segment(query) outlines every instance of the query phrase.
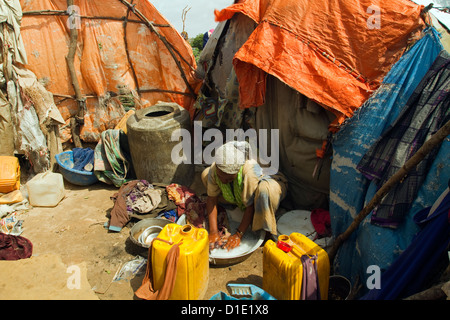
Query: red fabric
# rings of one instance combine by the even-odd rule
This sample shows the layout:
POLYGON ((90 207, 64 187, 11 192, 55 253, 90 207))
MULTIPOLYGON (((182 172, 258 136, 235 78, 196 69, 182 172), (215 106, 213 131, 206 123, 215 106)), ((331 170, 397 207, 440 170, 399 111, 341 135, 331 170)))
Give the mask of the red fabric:
POLYGON ((16 260, 23 259, 31 257, 33 245, 29 240, 23 237, 19 236, 9 235, 2 233, 0 233, 0 260, 16 260))
POLYGON ((203 225, 206 207, 206 203, 199 198, 195 193, 195 192, 188 188, 188 187, 176 184, 171 184, 166 187, 166 189, 169 199, 173 201, 177 206, 177 212, 179 217, 184 214, 186 215, 186 219, 196 227, 201 228, 205 226, 203 225))
POLYGON ((332 235, 331 224, 330 215, 329 211, 322 209, 314 209, 311 213, 311 221, 315 229, 319 236, 320 237, 328 237, 332 235))
MULTIPOLYGON (((177 205, 177 213, 179 217, 184 214, 186 215, 186 221, 190 224, 197 228, 207 228, 208 217, 206 211, 206 202, 201 200, 191 189, 185 186, 173 183, 167 186, 166 189, 169 199, 177 205)), ((229 226, 226 209, 218 205, 218 226, 219 232, 222 238, 228 238, 230 234, 229 231, 229 226)))

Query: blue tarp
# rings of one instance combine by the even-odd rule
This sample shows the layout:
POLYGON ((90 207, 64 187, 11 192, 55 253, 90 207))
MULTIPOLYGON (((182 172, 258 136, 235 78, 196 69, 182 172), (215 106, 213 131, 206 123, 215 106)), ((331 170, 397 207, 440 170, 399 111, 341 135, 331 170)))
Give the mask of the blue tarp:
POLYGON ((450 242, 450 194, 447 189, 447 194, 438 205, 435 211, 430 213, 431 206, 420 211, 414 216, 414 220, 420 228, 420 232, 415 236, 412 242, 408 247, 386 272, 382 275, 380 288, 371 290, 361 299, 368 300, 389 300, 405 298, 423 290, 429 281, 433 279, 433 275, 440 259, 447 254, 447 249, 450 242))
MULTIPOLYGON (((371 146, 395 120, 413 92, 443 48, 440 42, 438 33, 432 28, 428 28, 425 35, 393 66, 380 87, 333 138, 333 158, 330 177, 330 211, 331 223, 334 237, 346 230, 356 216, 363 208, 366 202, 370 201, 377 190, 377 186, 364 177, 356 168, 361 159, 371 146)), ((369 215, 347 241, 343 243, 334 260, 335 273, 343 275, 355 283, 358 279, 363 286, 362 293, 367 290, 365 285, 368 277, 367 268, 372 265, 378 266, 383 274, 411 242, 418 229, 412 218, 415 213, 433 204, 446 187, 450 172, 448 161, 450 157, 450 144, 447 138, 443 143, 424 182, 403 223, 396 230, 372 225, 369 215)))

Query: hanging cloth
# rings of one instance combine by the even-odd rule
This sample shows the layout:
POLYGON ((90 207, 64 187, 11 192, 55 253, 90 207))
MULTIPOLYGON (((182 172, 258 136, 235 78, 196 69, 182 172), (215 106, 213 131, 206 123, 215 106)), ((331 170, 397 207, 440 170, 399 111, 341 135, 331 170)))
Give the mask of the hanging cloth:
POLYGON ((155 290, 153 286, 151 253, 152 252, 152 244, 150 247, 148 251, 148 256, 146 273, 140 288, 135 292, 136 296, 142 299, 147 300, 168 300, 170 297, 174 287, 175 283, 180 250, 179 246, 183 243, 181 242, 174 244, 173 243, 159 238, 155 238, 152 243, 153 244, 156 241, 162 241, 173 245, 170 249, 167 255, 166 260, 166 271, 163 285, 159 290, 155 290))
MULTIPOLYGON (((442 51, 415 90, 397 119, 363 157, 357 167, 368 179, 373 180, 380 189, 419 149, 424 143, 450 119, 450 93, 450 56, 446 51, 442 51)), ((395 186, 391 192, 386 195, 378 206, 372 213, 371 223, 386 227, 397 228, 410 208, 440 148, 436 147, 428 153, 424 159, 416 167, 412 168, 403 181, 395 186)))
POLYGON ((102 132, 101 137, 94 151, 94 172, 98 179, 103 182, 109 184, 114 184, 117 188, 127 181, 126 179, 131 165, 122 152, 120 145, 120 130, 109 129, 102 132))
POLYGON ((303 269, 303 273, 301 293, 301 300, 321 300, 319 282, 317 272, 317 259, 318 259, 317 255, 312 256, 304 255, 300 257, 303 269))

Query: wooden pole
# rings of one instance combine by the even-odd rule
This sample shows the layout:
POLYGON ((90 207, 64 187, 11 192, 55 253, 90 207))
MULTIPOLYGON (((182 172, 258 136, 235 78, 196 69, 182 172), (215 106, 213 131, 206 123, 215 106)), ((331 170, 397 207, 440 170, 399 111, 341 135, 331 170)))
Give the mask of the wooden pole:
POLYGON ((177 66, 180 71, 182 79, 183 79, 189 91, 193 97, 196 97, 195 91, 191 86, 182 67, 175 54, 175 51, 179 55, 182 60, 186 63, 193 69, 181 55, 181 54, 174 49, 172 45, 168 42, 166 38, 159 33, 154 26, 153 23, 148 20, 139 10, 134 7, 136 6, 131 4, 127 1, 123 0, 118 0, 123 4, 130 8, 133 13, 142 21, 146 24, 149 29, 161 40, 168 50, 177 66))
MULTIPOLYGON (((70 25, 70 36, 69 51, 66 59, 73 88, 74 88, 76 100, 77 101, 78 111, 76 115, 72 117, 70 121, 71 124, 72 138, 76 148, 82 148, 82 144, 79 135, 79 125, 83 124, 85 103, 85 99, 82 94, 79 84, 75 69, 74 62, 77 46, 78 35, 78 31, 76 27, 70 25)), ((68 9, 74 4, 74 0, 67 0, 68 9)), ((71 15, 69 15, 70 20, 71 15)))
MULTIPOLYGON (((136 90, 139 96, 141 95, 139 83, 131 58, 129 53, 128 46, 127 33, 127 29, 129 14, 132 8, 128 8, 127 11, 123 24, 124 40, 125 51, 127 56, 127 60, 129 65, 132 72, 133 78, 135 82, 136 88, 136 90)), ((130 2, 133 3, 133 0, 130 2)))
MULTIPOLYGON (((33 11, 27 11, 22 13, 23 16, 59 16, 70 15, 66 12, 68 11, 60 10, 37 10, 33 11)), ((127 17, 98 16, 87 16, 81 15, 78 17, 82 19, 97 20, 101 20, 122 21, 127 20, 127 22, 132 23, 136 23, 145 25, 144 21, 139 20, 127 19, 127 17)), ((165 27, 169 28, 171 26, 168 24, 152 24, 156 27, 165 27)))
POLYGON ((346 231, 339 235, 336 239, 328 254, 329 255, 330 263, 332 264, 336 254, 342 243, 348 239, 353 232, 357 229, 360 224, 380 202, 387 193, 399 182, 406 176, 411 169, 421 162, 430 151, 442 143, 442 142, 450 133, 450 121, 449 121, 441 128, 427 141, 421 147, 388 181, 378 190, 372 199, 355 218, 346 231))

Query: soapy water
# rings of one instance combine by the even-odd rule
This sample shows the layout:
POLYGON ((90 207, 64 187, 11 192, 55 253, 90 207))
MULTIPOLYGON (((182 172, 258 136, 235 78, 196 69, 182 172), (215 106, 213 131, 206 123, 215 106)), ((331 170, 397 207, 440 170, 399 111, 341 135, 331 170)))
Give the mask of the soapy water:
MULTIPOLYGON (((225 258, 227 259, 239 257, 252 252, 256 250, 261 244, 264 239, 264 231, 252 232, 250 226, 242 237, 241 241, 239 246, 229 251, 223 248, 216 248, 210 251, 210 258, 218 259, 225 258)), ((238 208, 231 210, 227 209, 230 231, 232 235, 238 227, 243 217, 243 211, 238 208)))
MULTIPOLYGON (((264 240, 265 235, 265 231, 261 230, 262 231, 252 232, 250 227, 249 227, 242 237, 241 241, 239 246, 229 251, 223 248, 216 248, 210 251, 210 259, 230 259, 240 257, 244 255, 249 254, 256 250, 260 246, 264 240)), ((243 211, 237 208, 231 210, 229 209, 226 210, 228 215, 229 227, 231 234, 234 234, 237 228, 238 228, 243 216, 243 211)), ((186 219, 185 214, 178 219, 177 224, 182 225, 186 223, 186 219)))
MULTIPOLYGON (((233 258, 241 256, 252 252, 258 248, 260 244, 259 241, 261 237, 259 232, 255 233, 250 230, 247 230, 242 238, 239 246, 229 251, 223 248, 216 248, 210 251, 210 258, 233 258)), ((235 221, 230 221, 230 230, 236 230, 240 223, 235 221)))

